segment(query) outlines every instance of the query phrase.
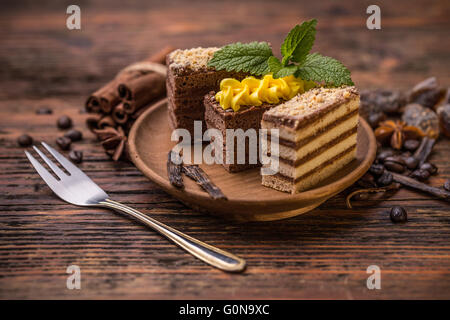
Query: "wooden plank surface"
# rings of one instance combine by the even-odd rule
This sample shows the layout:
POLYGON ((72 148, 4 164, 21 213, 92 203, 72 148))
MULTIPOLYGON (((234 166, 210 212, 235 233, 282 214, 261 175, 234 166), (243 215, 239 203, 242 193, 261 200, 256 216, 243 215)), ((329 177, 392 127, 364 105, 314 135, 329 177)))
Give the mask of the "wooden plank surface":
MULTIPOLYGON (((386 298, 450 298, 450 220, 448 203, 405 189, 378 202, 360 203, 354 211, 346 209, 342 195, 336 196, 309 214, 278 222, 238 224, 193 211, 169 196, 144 177, 131 164, 111 162, 84 126, 83 104, 87 95, 109 79, 122 67, 142 58, 168 44, 178 47, 220 45, 235 41, 268 40, 277 52, 284 36, 295 23, 314 17, 319 20, 315 50, 340 59, 352 70, 355 83, 361 88, 384 87, 407 89, 427 76, 435 75, 443 85, 450 86, 449 1, 379 1, 382 12, 382 30, 370 31, 365 28, 367 1, 296 1, 279 2, 237 1, 134 1, 126 4, 121 1, 80 2, 83 28, 78 32, 65 29, 65 10, 68 3, 16 1, 0 5, 0 224, 0 298, 64 298, 211 299, 386 298), (202 240, 233 252, 248 260, 248 270, 241 275, 226 274, 205 265, 139 224, 105 210, 74 207, 57 199, 30 166, 15 140, 21 133, 28 133, 36 139, 52 143, 61 132, 55 126, 56 119, 63 114, 71 115, 77 128, 82 129, 86 139, 74 145, 85 153, 85 161, 79 166, 115 199, 131 205, 174 227, 202 240), (70 265, 80 265, 82 276, 82 290, 66 290, 66 268, 70 265), (381 268, 382 290, 368 290, 366 285, 368 265, 377 265, 381 268), (388 211, 395 204, 404 206, 408 210, 409 222, 405 224, 391 224, 388 211), (43 105, 54 109, 53 115, 36 115, 35 110, 43 105)), ((450 141, 440 140, 430 160, 439 167, 439 175, 432 178, 429 183, 439 187, 450 175, 450 141)))

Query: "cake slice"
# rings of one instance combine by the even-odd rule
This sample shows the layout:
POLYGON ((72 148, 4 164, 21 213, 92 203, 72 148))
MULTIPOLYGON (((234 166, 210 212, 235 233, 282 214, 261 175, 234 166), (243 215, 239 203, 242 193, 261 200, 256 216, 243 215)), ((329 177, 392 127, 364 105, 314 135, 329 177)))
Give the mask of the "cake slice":
MULTIPOLYGON (((261 125, 263 129, 278 129, 278 136, 279 154, 272 154, 271 157, 279 157, 279 172, 273 175, 262 175, 262 184, 284 192, 297 193, 308 189, 335 173, 355 158, 356 150, 359 102, 359 95, 355 87, 342 87, 340 88, 318 88, 312 89, 301 95, 296 96, 290 100, 271 109, 264 113, 261 125)), ((268 141, 268 145, 275 142, 268 141)))
POLYGON ((185 50, 178 49, 168 54, 166 58, 166 63, 168 70, 166 84, 168 100, 169 120, 172 129, 181 128, 187 129, 193 137, 194 131, 194 121, 198 120, 203 122, 203 130, 207 129, 204 122, 204 108, 203 101, 204 95, 213 90, 217 90, 222 79, 230 77, 241 79, 246 75, 234 72, 228 72, 224 70, 218 71, 212 68, 208 68, 207 64, 214 54, 220 48, 203 48, 199 47, 185 50))
MULTIPOLYGON (((246 138, 245 145, 245 163, 238 163, 237 158, 237 144, 240 142, 234 139, 234 156, 232 160, 229 156, 227 159, 227 129, 241 129, 245 132, 249 129, 255 129, 256 135, 261 124, 263 113, 273 107, 274 105, 265 103, 259 106, 241 106, 238 111, 234 111, 231 109, 224 110, 216 99, 215 96, 215 92, 211 92, 204 97, 205 113, 205 121, 208 129, 217 129, 221 131, 223 139, 222 144, 215 143, 213 148, 222 148, 223 152, 223 167, 229 172, 237 172, 261 166, 259 162, 251 163, 249 155, 249 146, 250 140, 246 138)), ((256 139, 256 153, 259 148, 259 139, 256 139)))

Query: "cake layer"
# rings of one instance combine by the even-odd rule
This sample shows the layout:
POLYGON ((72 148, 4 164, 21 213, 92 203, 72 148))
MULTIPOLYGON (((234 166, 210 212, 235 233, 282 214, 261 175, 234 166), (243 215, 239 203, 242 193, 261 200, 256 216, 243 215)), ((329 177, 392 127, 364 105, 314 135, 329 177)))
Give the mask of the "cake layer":
POLYGON ((244 163, 238 163, 237 158, 237 145, 235 140, 234 149, 234 158, 228 157, 227 159, 227 145, 225 141, 221 144, 213 140, 212 143, 215 150, 222 149, 222 156, 223 154, 222 162, 222 166, 229 172, 238 172, 253 168, 260 167, 261 165, 258 158, 258 149, 255 150, 256 159, 256 163, 250 163, 250 150, 249 146, 248 139, 246 139, 245 146, 245 151, 244 149, 245 154, 244 163))
MULTIPOLYGON (((300 140, 296 142, 288 140, 278 137, 279 141, 279 144, 298 150, 302 145, 303 146, 307 144, 314 139, 327 132, 331 130, 345 122, 354 117, 358 118, 358 108, 342 117, 327 125, 313 134, 300 140)), ((269 137, 270 139, 270 131, 268 131, 269 137)))
POLYGON ((334 147, 349 137, 357 133, 357 127, 354 127, 336 138, 336 139, 332 140, 311 152, 302 157, 299 157, 294 160, 290 160, 283 157, 283 155, 280 156, 280 161, 292 166, 296 167, 302 165, 312 159, 318 156, 324 152, 334 147))
POLYGON ((264 116, 261 124, 262 128, 268 129, 272 129, 276 128, 279 129, 279 138, 296 143, 298 142, 302 143, 302 140, 310 139, 324 131, 326 131, 340 119, 345 119, 345 117, 350 117, 358 112, 359 104, 359 99, 354 99, 341 104, 332 106, 334 107, 329 109, 322 117, 308 123, 304 123, 300 130, 295 130, 292 128, 284 125, 279 122, 268 120, 267 113, 264 116))
POLYGON ((197 99, 181 100, 174 99, 170 96, 168 96, 168 106, 169 112, 174 113, 174 115, 184 115, 194 119, 198 119, 199 120, 204 118, 204 108, 201 101, 197 99), (183 106, 182 108, 180 107, 181 103, 183 106), (200 108, 197 104, 201 104, 200 108))
POLYGON ((305 161, 302 160, 314 154, 319 154, 318 150, 321 150, 329 148, 346 138, 357 131, 358 119, 358 115, 356 114, 351 118, 337 125, 333 128, 323 132, 313 139, 302 145, 286 146, 286 141, 280 140, 279 145, 279 156, 284 159, 289 160, 297 165, 305 161))
POLYGON ((356 155, 356 147, 353 147, 338 157, 330 160, 323 164, 312 173, 296 181, 294 181, 279 174, 273 175, 262 175, 262 185, 273 188, 277 190, 292 193, 296 193, 304 191, 310 188, 334 174, 340 170, 354 159, 356 155))
POLYGON ((359 96, 355 87, 326 88, 321 87, 312 89, 285 102, 272 109, 264 115, 263 120, 268 122, 272 122, 278 127, 282 126, 289 128, 293 131, 298 130, 307 126, 338 108, 338 107, 351 101, 357 101, 359 106, 359 96))
POLYGON ((297 179, 308 174, 316 168, 337 156, 341 153, 348 149, 356 146, 356 132, 347 138, 339 142, 331 148, 327 149, 319 154, 313 158, 305 162, 300 165, 296 166, 289 164, 283 161, 279 161, 279 170, 280 174, 293 179, 297 179))
POLYGON ((249 129, 255 129, 256 151, 255 149, 256 159, 258 156, 258 144, 259 146, 258 131, 260 128, 262 116, 265 111, 273 107, 274 105, 265 104, 260 106, 242 106, 240 110, 235 113, 232 109, 224 110, 216 100, 214 92, 211 92, 204 97, 205 113, 205 121, 208 129, 214 128, 221 131, 223 138, 222 144, 220 146, 215 143, 215 148, 222 148, 223 152, 223 167, 230 172, 237 172, 260 166, 259 160, 256 164, 249 164, 249 139, 245 138, 245 163, 241 164, 237 163, 236 153, 238 143, 236 138, 234 142, 234 149, 235 157, 231 164, 226 161, 227 136, 226 129, 241 129, 245 132, 249 129))
POLYGON ((181 96, 189 95, 190 93, 204 95, 212 90, 218 90, 220 86, 220 81, 225 78, 231 78, 242 79, 247 75, 243 73, 230 72, 223 70, 218 71, 214 70, 206 69, 204 70, 196 71, 192 73, 178 76, 169 72, 168 75, 167 82, 172 88, 174 95, 181 96))
MULTIPOLYGON (((194 121, 198 121, 200 120, 193 119, 186 116, 182 116, 173 114, 172 112, 168 112, 169 123, 172 130, 176 129, 180 129, 180 128, 188 130, 190 133, 192 139, 194 136, 194 121)), ((202 131, 204 132, 206 129, 206 124, 203 120, 202 123, 202 131)))

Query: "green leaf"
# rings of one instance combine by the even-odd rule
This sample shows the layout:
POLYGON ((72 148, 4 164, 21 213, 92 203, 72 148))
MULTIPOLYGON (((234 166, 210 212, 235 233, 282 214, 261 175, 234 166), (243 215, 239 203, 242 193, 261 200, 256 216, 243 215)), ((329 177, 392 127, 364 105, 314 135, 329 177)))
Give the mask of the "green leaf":
POLYGON ((239 71, 248 72, 255 75, 261 75, 269 73, 268 58, 272 56, 272 50, 267 42, 253 42, 245 44, 239 43, 230 44, 223 47, 220 50, 216 51, 213 57, 208 63, 208 67, 213 67, 217 70, 223 70, 241 72, 239 71))
POLYGON ((304 62, 295 74, 295 76, 305 80, 309 80, 319 82, 323 82, 328 85, 336 86, 347 85, 353 85, 350 72, 342 63, 337 60, 330 57, 323 56, 317 53, 308 54, 304 62))
POLYGON ((299 67, 300 66, 294 65, 290 65, 285 67, 284 67, 279 70, 275 73, 273 75, 274 78, 281 78, 289 76, 294 74, 298 71, 299 67))
POLYGON ((281 63, 278 58, 274 57, 276 56, 270 56, 267 61, 269 69, 269 71, 273 73, 274 74, 276 73, 283 67, 281 63))
POLYGON ((270 72, 274 73, 273 74, 273 78, 280 78, 288 76, 293 74, 298 70, 298 66, 294 65, 290 65, 286 67, 283 67, 283 66, 279 60, 274 56, 270 56, 267 62, 269 66, 270 72))
POLYGON ((283 56, 282 63, 286 67, 288 64, 289 60, 302 64, 306 58, 307 55, 310 51, 314 43, 316 30, 315 27, 317 23, 317 19, 312 19, 294 27, 289 33, 285 39, 281 47, 281 52, 283 56))

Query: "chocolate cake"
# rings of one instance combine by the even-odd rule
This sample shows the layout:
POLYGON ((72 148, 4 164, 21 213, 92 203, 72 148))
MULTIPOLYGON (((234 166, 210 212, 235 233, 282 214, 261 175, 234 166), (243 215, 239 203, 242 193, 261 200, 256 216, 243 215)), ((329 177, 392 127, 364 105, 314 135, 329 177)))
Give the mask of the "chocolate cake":
POLYGON ((262 175, 262 181, 263 185, 282 191, 293 193, 300 192, 310 188, 321 181, 335 173, 355 158, 359 103, 359 95, 355 87, 344 87, 340 88, 316 88, 309 91, 271 109, 264 114, 261 126, 266 129, 279 129, 279 154, 270 156, 279 156, 279 173, 272 175, 262 175))
MULTIPOLYGON (((255 129, 257 135, 261 125, 261 120, 264 112, 275 106, 272 104, 263 104, 260 106, 241 106, 238 112, 231 109, 224 110, 219 103, 215 100, 215 92, 211 92, 204 97, 205 117, 206 125, 208 129, 214 128, 221 131, 223 138, 222 145, 215 143, 214 148, 222 148, 223 152, 223 167, 230 172, 236 172, 260 166, 259 162, 254 163, 250 163, 249 152, 249 146, 250 140, 246 137, 245 146, 245 163, 241 164, 237 163, 237 146, 238 142, 234 138, 234 159, 227 158, 226 150, 227 146, 226 142, 227 140, 227 129, 242 129, 244 132, 251 128, 255 129)), ((259 151, 259 142, 257 137, 256 142, 256 150, 259 151)))
POLYGON ((194 121, 198 120, 203 122, 203 130, 207 130, 204 120, 204 108, 203 101, 205 94, 212 90, 218 90, 220 81, 225 78, 232 77, 232 78, 241 79, 245 77, 245 73, 228 72, 224 70, 218 71, 212 68, 207 67, 208 62, 219 48, 198 48, 183 50, 177 49, 166 56, 168 71, 166 83, 168 100, 169 120, 172 129, 179 128, 188 129, 192 137, 194 133, 194 121))

